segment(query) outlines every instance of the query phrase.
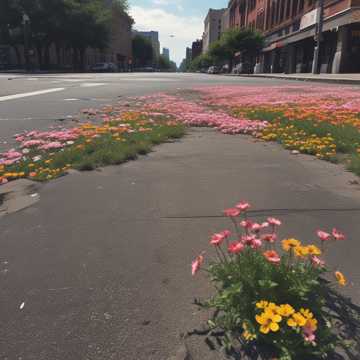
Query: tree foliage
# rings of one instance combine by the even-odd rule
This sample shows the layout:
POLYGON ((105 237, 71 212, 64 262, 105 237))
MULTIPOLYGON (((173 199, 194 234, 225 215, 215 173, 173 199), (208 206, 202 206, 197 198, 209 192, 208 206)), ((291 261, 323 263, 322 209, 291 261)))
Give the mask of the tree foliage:
POLYGON ((222 34, 221 38, 217 41, 211 44, 208 52, 194 59, 190 67, 191 70, 198 70, 205 67, 208 67, 215 64, 218 65, 228 62, 231 69, 232 67, 233 61, 237 53, 241 53, 242 58, 247 58, 255 56, 260 51, 264 44, 263 36, 259 33, 248 29, 243 30, 241 29, 230 29, 222 34))
POLYGON ((141 35, 137 34, 138 35, 135 35, 132 41, 132 46, 133 56, 135 61, 135 65, 138 66, 145 66, 153 63, 154 57, 154 50, 151 41, 145 37, 141 35))
POLYGON ((128 9, 128 4, 126 0, 114 0, 111 2, 104 0, 0 0, 0 43, 9 44, 13 46, 22 45, 24 40, 22 21, 23 14, 27 14, 30 19, 32 46, 37 50, 40 63, 47 58, 50 46, 55 45, 57 49, 62 48, 71 48, 81 64, 84 51, 87 47, 98 48, 104 48, 107 46, 109 39, 111 19, 111 7, 124 12, 128 9))

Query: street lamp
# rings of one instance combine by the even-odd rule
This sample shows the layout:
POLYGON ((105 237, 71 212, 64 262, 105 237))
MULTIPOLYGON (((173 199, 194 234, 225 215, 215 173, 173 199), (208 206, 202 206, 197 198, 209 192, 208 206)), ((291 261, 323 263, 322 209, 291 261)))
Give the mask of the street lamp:
POLYGON ((26 71, 29 71, 30 69, 30 60, 29 47, 30 43, 29 34, 29 30, 30 20, 29 16, 25 13, 23 15, 24 35, 24 51, 25 63, 25 67, 26 71))
POLYGON ((324 0, 318 0, 317 19, 316 23, 315 36, 316 44, 314 50, 314 55, 312 71, 313 74, 318 74, 320 73, 319 64, 320 53, 320 49, 322 38, 323 27, 324 17, 324 0))

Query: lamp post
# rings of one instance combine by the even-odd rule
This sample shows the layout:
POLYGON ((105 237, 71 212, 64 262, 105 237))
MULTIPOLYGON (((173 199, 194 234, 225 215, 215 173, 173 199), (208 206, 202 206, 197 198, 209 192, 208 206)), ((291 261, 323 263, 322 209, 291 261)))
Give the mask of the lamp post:
POLYGON ((324 16, 324 0, 318 0, 317 18, 316 23, 315 36, 316 44, 314 50, 314 56, 312 69, 312 73, 315 74, 319 74, 320 72, 319 66, 320 50, 321 45, 323 28, 324 16))
POLYGON ((25 68, 27 72, 30 71, 30 59, 29 48, 30 44, 29 37, 29 28, 30 20, 29 16, 25 13, 23 15, 24 35, 24 52, 25 64, 25 68))

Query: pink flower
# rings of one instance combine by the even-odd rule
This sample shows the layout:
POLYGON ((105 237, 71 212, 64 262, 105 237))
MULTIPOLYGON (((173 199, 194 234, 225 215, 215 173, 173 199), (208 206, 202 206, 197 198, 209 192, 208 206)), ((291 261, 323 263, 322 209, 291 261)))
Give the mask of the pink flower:
POLYGON ((317 328, 318 327, 314 324, 312 319, 309 319, 305 325, 302 329, 304 338, 306 342, 313 343, 311 344, 315 345, 315 338, 316 340, 315 332, 317 328))
POLYGON ((201 255, 197 256, 195 260, 192 263, 192 274, 193 276, 199 271, 201 266, 204 261, 204 257, 201 253, 201 255))
POLYGON ((232 242, 228 247, 228 252, 233 254, 237 254, 241 252, 244 248, 244 247, 243 243, 239 242, 232 242))
POLYGON ((337 240, 345 240, 345 238, 346 238, 344 234, 340 232, 335 228, 332 231, 332 233, 333 237, 337 240))
POLYGON ((264 241, 271 243, 275 243, 277 239, 277 235, 274 233, 268 233, 270 234, 266 234, 262 235, 261 239, 264 241))
POLYGON ((241 242, 246 245, 251 246, 256 237, 254 236, 256 235, 245 235, 247 236, 242 236, 241 238, 241 242))
POLYGON ((226 216, 231 217, 235 217, 239 216, 241 212, 240 211, 239 209, 235 208, 231 208, 224 210, 225 217, 226 216))
POLYGON ((321 241, 328 241, 331 237, 332 236, 328 233, 321 230, 318 230, 317 232, 317 236, 319 237, 321 241))
POLYGON ((244 227, 246 229, 251 229, 253 225, 252 221, 250 220, 244 220, 240 222, 240 226, 244 227))
POLYGON ((236 208, 242 211, 246 211, 247 210, 251 207, 249 203, 243 201, 239 203, 236 206, 236 208))
POLYGON ((282 223, 279 219, 271 217, 270 216, 267 220, 270 225, 275 226, 280 226, 282 223))
POLYGON ((280 264, 281 259, 277 252, 272 250, 268 250, 270 251, 265 251, 263 254, 264 256, 270 263, 278 265, 279 264, 280 264))
POLYGON ((325 262, 321 259, 318 257, 314 255, 311 258, 311 262, 314 267, 323 267, 325 266, 325 262))
POLYGON ((231 235, 231 233, 229 230, 225 230, 219 233, 216 233, 211 237, 210 244, 217 246, 221 245, 221 244, 225 239, 231 235))
POLYGON ((262 241, 260 239, 256 238, 252 241, 251 248, 255 250, 260 248, 262 245, 262 241))
POLYGON ((222 234, 226 237, 224 238, 227 238, 231 236, 231 232, 229 230, 225 230, 220 233, 222 234))

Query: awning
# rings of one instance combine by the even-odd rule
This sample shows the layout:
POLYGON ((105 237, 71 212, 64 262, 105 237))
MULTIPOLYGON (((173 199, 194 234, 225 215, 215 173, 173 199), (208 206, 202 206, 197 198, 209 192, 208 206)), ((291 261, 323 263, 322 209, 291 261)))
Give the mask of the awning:
MULTIPOLYGON (((323 27, 323 32, 329 31, 337 28, 341 26, 347 25, 352 23, 359 22, 360 16, 360 9, 352 9, 350 8, 346 10, 327 19, 325 19, 323 27)), ((310 26, 305 29, 284 37, 266 47, 261 51, 265 52, 270 51, 283 46, 303 40, 307 38, 313 38, 315 35, 315 25, 310 26)))

